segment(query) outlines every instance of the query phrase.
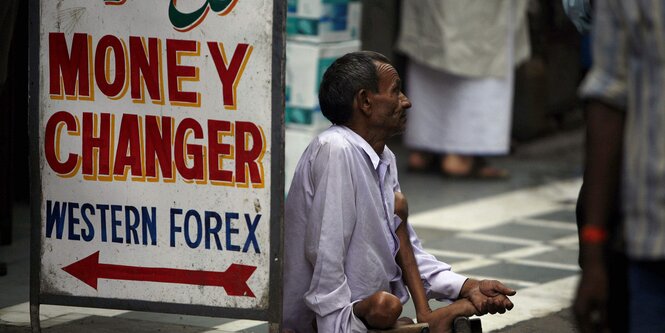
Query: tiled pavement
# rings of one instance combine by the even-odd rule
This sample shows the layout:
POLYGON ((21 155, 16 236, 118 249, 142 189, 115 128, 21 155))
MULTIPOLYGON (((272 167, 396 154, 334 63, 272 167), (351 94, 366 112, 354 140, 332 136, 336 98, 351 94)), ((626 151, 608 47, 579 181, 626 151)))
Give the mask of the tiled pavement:
POLYGON ((452 234, 444 231, 444 235, 439 231, 426 228, 417 228, 417 233, 427 235, 423 240, 423 246, 440 260, 450 263, 461 273, 466 275, 492 277, 511 282, 516 288, 533 286, 577 274, 577 239, 574 221, 553 221, 525 218, 511 221, 505 224, 471 232, 465 231, 452 234))
MULTIPOLYGON (((513 299, 516 307, 506 315, 482 316, 483 331, 488 332, 526 320, 556 312, 570 305, 578 274, 577 258, 578 246, 574 216, 574 203, 580 184, 579 180, 555 182, 541 186, 506 193, 423 212, 411 216, 409 222, 413 225, 427 250, 441 260, 453 265, 454 270, 471 277, 500 279, 519 292, 513 299)), ((165 314, 41 305, 42 325, 47 332, 83 332, 92 327, 98 328, 105 327, 103 331, 113 332, 117 329, 134 332, 180 331, 185 332, 267 332, 267 326, 264 322, 165 314)), ((0 297, 0 332, 28 332, 27 275, 27 233, 17 238, 10 251, 10 276, 0 278, 0 289, 9 297, 0 297)), ((408 304, 405 311, 405 315, 413 315, 413 306, 408 304)), ((18 232, 25 231, 25 225, 18 224, 18 232)), ((18 215, 26 214, 25 208, 18 215)))
POLYGON ((516 308, 504 315, 482 316, 483 330, 487 332, 525 320, 555 312, 570 306, 580 270, 577 264, 578 244, 574 211, 574 204, 581 182, 577 180, 556 182, 541 186, 512 192, 417 214, 410 219, 426 250, 441 260, 450 263, 455 271, 471 277, 498 279, 519 291, 513 299, 516 308))

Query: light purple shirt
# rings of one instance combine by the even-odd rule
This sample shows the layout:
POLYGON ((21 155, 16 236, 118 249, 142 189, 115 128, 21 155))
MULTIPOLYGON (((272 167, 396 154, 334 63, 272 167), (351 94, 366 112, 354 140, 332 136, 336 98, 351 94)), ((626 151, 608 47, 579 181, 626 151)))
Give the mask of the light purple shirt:
MULTIPOLYGON (((313 323, 315 319, 320 332, 367 332, 366 328, 352 313, 353 304, 378 291, 387 291, 397 296, 404 303, 410 298, 401 277, 401 271, 394 258, 399 247, 395 231, 401 221, 394 213, 394 192, 400 191, 394 154, 386 146, 380 157, 364 139, 346 127, 334 125, 313 140, 303 154, 297 166, 285 205, 285 252, 284 275, 283 327, 300 333, 314 332, 313 323)), ((456 299, 466 278, 451 271, 451 267, 424 251, 413 229, 409 226, 411 242, 428 298, 456 299)))

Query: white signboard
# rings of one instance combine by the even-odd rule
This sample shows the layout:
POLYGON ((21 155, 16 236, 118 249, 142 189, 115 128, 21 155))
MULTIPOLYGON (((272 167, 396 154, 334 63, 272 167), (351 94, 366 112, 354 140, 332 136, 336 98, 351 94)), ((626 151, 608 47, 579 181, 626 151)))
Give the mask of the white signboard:
POLYGON ((66 0, 40 1, 39 48, 39 163, 41 175, 41 261, 40 292, 47 295, 118 300, 243 309, 268 309, 269 303, 271 217, 272 155, 280 149, 271 147, 273 136, 282 129, 273 127, 273 0, 66 0))

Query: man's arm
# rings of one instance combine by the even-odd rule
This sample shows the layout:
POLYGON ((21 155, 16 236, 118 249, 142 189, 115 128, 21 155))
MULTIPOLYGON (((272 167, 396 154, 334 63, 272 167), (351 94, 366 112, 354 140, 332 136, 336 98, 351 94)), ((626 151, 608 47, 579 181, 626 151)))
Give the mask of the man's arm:
POLYGON ((582 329, 586 331, 598 330, 598 326, 607 326, 607 311, 606 306, 609 291, 605 263, 605 245, 604 236, 611 227, 607 225, 610 220, 609 213, 614 211, 619 190, 622 149, 623 143, 624 113, 606 104, 596 101, 591 101, 586 108, 587 126, 587 137, 585 157, 586 161, 584 176, 585 191, 580 198, 585 208, 583 213, 585 224, 580 231, 581 238, 580 245, 580 260, 583 266, 582 275, 574 305, 576 315, 582 329), (600 237, 594 241, 584 232, 596 235, 600 237))
POLYGON ((409 237, 408 228, 406 227, 408 215, 408 203, 405 196, 400 192, 395 192, 395 213, 402 221, 396 230, 396 234, 399 240, 399 248, 396 260, 402 271, 402 275, 412 297, 416 311, 418 321, 423 322, 422 316, 432 312, 429 306, 422 281, 420 275, 409 237))
POLYGON ((583 217, 585 224, 580 231, 580 259, 583 269, 573 308, 580 327, 584 332, 599 331, 603 327, 607 327, 607 315, 606 311, 608 288, 604 249, 606 235, 614 228, 609 228, 610 213, 616 211, 617 195, 620 191, 620 179, 625 111, 627 107, 627 70, 628 42, 624 24, 620 18, 622 11, 617 2, 597 1, 594 5, 593 29, 594 33, 593 42, 594 64, 581 89, 582 96, 590 100, 585 109, 586 113, 587 134, 585 156, 584 191, 580 199, 584 208, 583 217))
POLYGON ((405 196, 400 192, 395 192, 395 213, 402 221, 396 230, 400 245, 396 259, 398 264, 402 270, 402 275, 412 297, 416 310, 417 318, 418 322, 427 322, 432 333, 448 332, 452 326, 454 319, 459 316, 469 316, 477 314, 475 307, 466 299, 456 301, 452 304, 434 311, 430 309, 411 244, 407 227, 408 209, 408 204, 405 196))
MULTIPOLYGON (((409 231, 410 227, 407 222, 408 214, 408 204, 404 195, 400 192, 395 192, 395 213, 402 221, 396 232, 400 240, 400 249, 398 253, 398 263, 402 269, 407 285, 412 294, 417 313, 419 303, 425 303, 421 305, 423 315, 431 312, 428 305, 426 296, 422 296, 423 301, 419 301, 420 295, 413 295, 414 290, 419 294, 421 289, 426 294, 421 278, 422 268, 418 262, 418 258, 427 271, 425 277, 430 279, 430 285, 441 286, 447 282, 441 282, 450 276, 454 280, 461 276, 442 269, 442 265, 449 269, 448 265, 440 262, 429 254, 423 251, 414 233, 409 231), (410 260, 413 260, 414 269, 410 269, 410 260), (438 274, 440 273, 450 273, 449 276, 438 274), (400 264, 400 259, 407 264, 400 264)), ((454 316, 469 316, 475 314, 481 315, 488 313, 503 313, 513 308, 513 304, 507 296, 515 295, 515 290, 508 288, 498 281, 492 280, 484 280, 480 281, 468 278, 463 281, 459 290, 452 298, 457 297, 458 300, 467 299, 474 305, 475 310, 469 313, 463 312, 454 316)))

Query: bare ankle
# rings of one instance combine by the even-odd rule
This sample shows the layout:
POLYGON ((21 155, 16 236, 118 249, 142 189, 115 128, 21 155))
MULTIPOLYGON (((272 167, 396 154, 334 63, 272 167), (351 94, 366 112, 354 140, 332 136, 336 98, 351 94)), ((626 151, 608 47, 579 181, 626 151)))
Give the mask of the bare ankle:
POLYGON ((446 172, 450 174, 464 174, 469 172, 472 166, 473 162, 473 157, 454 154, 447 154, 441 161, 441 169, 446 172))

